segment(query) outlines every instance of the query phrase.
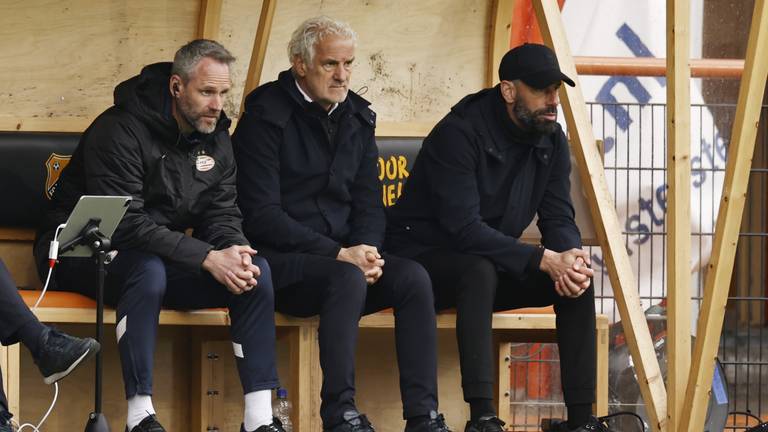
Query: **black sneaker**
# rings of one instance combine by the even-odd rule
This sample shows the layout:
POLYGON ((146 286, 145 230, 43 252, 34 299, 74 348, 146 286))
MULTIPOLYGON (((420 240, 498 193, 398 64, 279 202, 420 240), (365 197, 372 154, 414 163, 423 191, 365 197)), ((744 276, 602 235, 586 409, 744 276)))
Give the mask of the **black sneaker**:
MULTIPOLYGON (((253 432, 286 432, 282 425, 279 419, 273 416, 273 422, 270 424, 261 426, 253 432)), ((243 424, 241 424, 240 432, 247 432, 243 424)))
MULTIPOLYGON (((136 426, 129 431, 132 432, 167 432, 163 427, 158 421, 155 415, 153 414, 146 417, 136 426)), ((126 427, 125 431, 128 432, 128 427, 126 427)))
POLYGON ((0 432, 14 432, 16 429, 11 421, 12 415, 6 411, 0 406, 0 432))
POLYGON ((324 432, 376 432, 365 415, 353 410, 344 412, 343 417, 343 422, 329 429, 325 429, 324 432))
POLYGON ((465 428, 465 432, 503 432, 505 423, 496 416, 492 416, 488 417, 481 417, 477 420, 473 421, 467 421, 465 428))
POLYGON ((40 337, 39 357, 36 362, 46 384, 52 384, 65 377, 82 362, 99 351, 100 347, 99 343, 91 338, 77 338, 58 331, 47 326, 40 337))
POLYGON ((430 411, 430 419, 419 422, 414 425, 410 425, 410 422, 406 424, 405 432, 452 432, 446 425, 443 414, 439 414, 434 411, 430 411))
POLYGON ((593 416, 591 416, 587 423, 575 429, 569 428, 567 421, 560 419, 542 419, 541 424, 541 428, 542 432, 612 432, 602 420, 593 416))

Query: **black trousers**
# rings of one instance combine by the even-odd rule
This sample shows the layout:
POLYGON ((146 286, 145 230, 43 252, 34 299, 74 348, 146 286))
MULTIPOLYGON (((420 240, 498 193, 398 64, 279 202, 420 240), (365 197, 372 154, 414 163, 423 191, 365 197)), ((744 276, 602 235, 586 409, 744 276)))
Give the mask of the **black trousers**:
MULTIPOLYGON (((16 334, 19 329, 30 321, 37 319, 18 293, 16 284, 12 279, 8 270, 0 258, 0 342, 3 345, 10 345, 19 342, 16 334)), ((8 406, 7 399, 3 389, 2 375, 0 372, 0 411, 8 411, 8 406)))
POLYGON ((447 250, 435 250, 418 255, 415 260, 423 265, 430 275, 433 285, 436 309, 440 310, 455 307, 457 311, 457 334, 464 399, 493 399, 494 368, 492 340, 492 312, 517 308, 554 305, 564 398, 567 405, 593 403, 595 398, 596 360, 594 290, 592 286, 579 297, 574 299, 559 296, 554 289, 554 284, 545 272, 536 271, 521 279, 500 271, 489 259, 475 255, 469 255, 447 250))
MULTIPOLYGON (((300 281, 282 285, 280 270, 274 269, 276 291, 275 300, 277 311, 299 317, 320 315, 319 336, 320 362, 323 373, 321 416, 325 428, 329 428, 341 422, 344 411, 355 409, 354 395, 355 391, 354 362, 360 316, 394 307, 396 348, 400 378, 400 386, 404 419, 427 414, 437 408, 436 336, 432 289, 428 275, 422 267, 413 261, 386 254, 382 277, 374 284, 368 287, 362 272, 354 265, 323 256, 300 254, 278 254, 274 262, 293 262, 292 271, 302 271, 300 281)), ((286 274, 284 280, 296 278, 286 274)))
MULTIPOLYGON (((252 262, 261 269, 258 285, 251 291, 238 295, 232 294, 208 273, 193 274, 166 263, 156 255, 130 250, 120 252, 108 266, 105 284, 105 304, 117 307, 117 337, 121 360, 126 397, 130 398, 137 394, 152 395, 153 363, 160 311, 162 307, 185 310, 215 307, 228 307, 231 321, 230 333, 242 387, 245 393, 279 387, 275 359, 274 297, 269 266, 262 257, 254 257, 252 262)), ((71 290, 96 298, 96 265, 91 259, 63 258, 56 271, 57 289, 71 290)))

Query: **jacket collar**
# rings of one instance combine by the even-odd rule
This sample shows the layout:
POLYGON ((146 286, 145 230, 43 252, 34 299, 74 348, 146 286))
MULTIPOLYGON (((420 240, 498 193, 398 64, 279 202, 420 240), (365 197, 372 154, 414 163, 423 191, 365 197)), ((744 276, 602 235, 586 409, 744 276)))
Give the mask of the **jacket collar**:
MULTIPOLYGON (((277 81, 260 86, 247 96, 245 106, 246 111, 280 127, 285 128, 294 112, 299 109, 304 110, 308 103, 299 90, 291 70, 282 71, 278 76, 277 81)), ((349 91, 346 100, 340 103, 338 109, 343 107, 348 116, 357 116, 362 122, 375 127, 376 114, 369 108, 370 103, 352 91, 349 91)))
MULTIPOLYGON (((508 116, 505 105, 500 92, 500 88, 498 85, 466 97, 452 108, 452 112, 468 120, 479 135, 487 137, 490 144, 486 149, 487 152, 498 159, 502 160, 509 149, 513 147, 523 147, 532 148, 541 162, 545 164, 549 163, 554 146, 554 136, 526 132, 517 127, 508 116)), ((560 133, 559 126, 554 134, 560 133)))

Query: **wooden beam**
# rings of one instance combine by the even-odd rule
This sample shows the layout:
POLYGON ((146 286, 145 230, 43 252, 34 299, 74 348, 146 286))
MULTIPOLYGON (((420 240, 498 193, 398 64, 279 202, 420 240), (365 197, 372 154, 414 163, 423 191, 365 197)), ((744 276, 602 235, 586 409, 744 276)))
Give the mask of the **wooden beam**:
MULTIPOLYGON (((667 61, 663 58, 637 57, 591 57, 587 56, 581 57, 576 56, 575 60, 577 70, 580 75, 641 76, 667 76, 667 61)), ((740 59, 689 59, 691 76, 705 78, 720 78, 737 79, 741 77, 744 65, 744 61, 740 59)))
POLYGON ((600 416, 608 415, 609 385, 609 329, 608 325, 600 325, 599 322, 596 328, 596 336, 597 340, 596 351, 597 355, 596 370, 596 388, 595 403, 593 408, 595 415, 600 416))
POLYGON ((220 22, 223 0, 201 0, 198 22, 197 34, 198 38, 216 40, 219 34, 220 22))
POLYGON ((20 344, 17 343, 9 346, 0 347, 0 356, 2 356, 2 361, 0 361, 0 365, 2 365, 3 384, 8 403, 8 411, 19 415, 20 409, 20 344))
POLYGON ((497 71, 502 57, 510 48, 510 41, 513 15, 515 0, 492 0, 490 35, 489 39, 486 74, 486 83, 487 87, 492 87, 499 82, 497 71))
POLYGON ((312 415, 312 372, 312 359, 314 341, 313 337, 317 330, 317 326, 302 326, 289 329, 289 338, 290 350, 289 361, 290 381, 289 397, 293 402, 292 420, 293 424, 293 429, 299 431, 311 429, 312 415))
POLYGON ((703 430, 712 378, 720 339, 742 217, 760 115, 761 105, 768 76, 768 57, 764 56, 768 49, 768 9, 765 0, 756 0, 749 35, 744 72, 740 87, 737 107, 728 152, 723 190, 717 220, 713 248, 705 279, 703 304, 700 312, 693 360, 683 408, 685 415, 680 429, 691 432, 703 430))
POLYGON ((259 84, 264 64, 268 42, 277 1, 278 0, 263 0, 262 7, 260 15, 249 66, 243 91, 243 96, 240 108, 240 113, 243 113, 245 100, 248 94, 256 88, 259 84))
POLYGON ((427 136, 435 125, 435 122, 377 122, 375 132, 377 137, 386 137, 423 138, 427 136))
POLYGON ((610 279, 624 327, 642 395, 644 399, 652 429, 657 432, 667 430, 666 391, 647 324, 636 288, 637 284, 632 270, 614 203, 609 191, 601 159, 596 146, 591 124, 588 119, 586 107, 558 6, 555 0, 533 1, 544 42, 555 51, 562 71, 576 81, 577 87, 562 86, 560 94, 565 115, 571 131, 572 148, 580 169, 581 177, 602 251, 606 260, 610 279))
POLYGON ((667 141, 667 198, 667 244, 668 354, 667 382, 669 430, 677 431, 690 369, 691 337, 690 253, 691 241, 690 202, 691 169, 690 158, 690 90, 689 37, 690 5, 689 0, 667 0, 666 22, 667 28, 667 141))

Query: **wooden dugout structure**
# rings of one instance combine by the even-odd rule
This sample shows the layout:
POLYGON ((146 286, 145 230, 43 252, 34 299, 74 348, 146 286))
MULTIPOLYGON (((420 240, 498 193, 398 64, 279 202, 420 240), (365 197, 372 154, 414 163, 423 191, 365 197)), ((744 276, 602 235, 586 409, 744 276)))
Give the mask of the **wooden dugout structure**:
MULTIPOLYGON (((601 160, 589 122, 580 88, 563 88, 561 96, 572 139, 572 147, 578 163, 594 225, 608 264, 610 277, 627 334, 642 393, 655 431, 702 431, 711 378, 721 330, 746 190, 761 102, 768 73, 768 59, 757 54, 768 52, 768 12, 764 0, 755 0, 746 60, 691 60, 687 44, 689 0, 667 0, 667 59, 575 58, 571 56, 556 0, 532 0, 545 43, 555 50, 565 73, 575 78, 580 74, 666 75, 668 80, 668 116, 669 248, 676 253, 669 253, 669 336, 671 359, 668 383, 663 382, 637 294, 635 280, 627 255, 613 201, 606 185, 601 160), (690 351, 690 300, 686 270, 690 252, 689 199, 687 192, 690 182, 690 140, 688 78, 704 76, 742 77, 736 118, 734 122, 725 181, 718 217, 713 252, 705 284, 705 297, 699 320, 698 336, 692 358, 687 355, 690 351)), ((493 85, 496 67, 509 46, 516 8, 523 2, 512 0, 493 0, 491 10, 491 27, 486 82, 493 85)), ((243 96, 259 84, 266 58, 267 45, 278 0, 263 0, 243 96)), ((21 130, 75 132, 83 131, 91 119, 26 118, 0 118, 0 130, 11 131, 21 130)), ((224 0, 201 0, 196 35, 218 40, 224 0)), ((382 136, 418 137, 427 135, 433 124, 426 122, 380 123, 377 133, 382 136)))

